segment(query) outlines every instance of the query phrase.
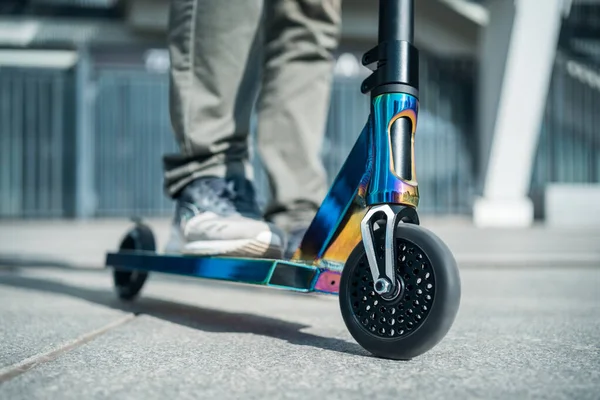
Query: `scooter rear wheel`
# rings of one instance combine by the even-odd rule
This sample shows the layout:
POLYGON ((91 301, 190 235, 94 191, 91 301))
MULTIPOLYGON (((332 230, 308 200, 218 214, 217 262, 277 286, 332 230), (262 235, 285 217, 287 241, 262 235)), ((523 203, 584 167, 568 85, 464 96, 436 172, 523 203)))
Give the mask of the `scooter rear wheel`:
MULTIPOLYGON (((397 228, 395 238, 396 254, 395 267, 398 290, 391 298, 385 298, 377 294, 373 287, 373 280, 363 244, 359 243, 350 255, 342 273, 339 298, 342 315, 346 325, 354 339, 364 348, 376 356, 391 359, 412 359, 430 350, 442 340, 453 324, 459 307, 461 292, 459 272, 454 258, 448 247, 433 233, 417 225, 401 223, 397 228)), ((383 259, 384 229, 377 229, 374 234, 377 257, 383 259)))
MULTIPOLYGON (((148 276, 147 272, 132 270, 127 270, 113 269, 113 278, 116 291, 119 298, 123 300, 132 300, 136 298, 145 283, 148 276)), ((150 228, 143 224, 138 224, 125 235, 119 247, 119 251, 147 251, 156 252, 156 246, 154 236, 150 228)))

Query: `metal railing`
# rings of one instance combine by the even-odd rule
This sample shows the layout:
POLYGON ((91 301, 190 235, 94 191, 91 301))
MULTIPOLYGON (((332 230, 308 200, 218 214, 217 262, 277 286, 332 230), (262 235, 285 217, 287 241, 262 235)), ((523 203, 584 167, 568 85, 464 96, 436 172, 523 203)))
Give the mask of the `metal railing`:
MULTIPOLYGON (((0 218, 50 218, 70 216, 75 206, 75 172, 79 167, 76 155, 74 76, 73 71, 2 68, 0 72, 0 218)), ((166 75, 134 69, 99 68, 92 74, 93 98, 93 160, 88 160, 93 168, 93 216, 169 215, 173 204, 163 195, 161 158, 163 153, 176 151, 168 114, 168 83, 166 75)), ((421 106, 416 145, 417 174, 422 196, 420 211, 424 213, 446 214, 469 213, 474 190, 472 157, 474 138, 470 110, 473 103, 469 73, 445 67, 424 57, 422 61, 421 106)), ((553 76, 532 181, 532 195, 540 196, 548 182, 600 182, 600 147, 599 116, 595 111, 600 103, 600 91, 594 84, 593 67, 578 64, 558 56, 553 76)), ((330 180, 335 176, 363 126, 368 114, 369 99, 358 92, 358 83, 362 77, 339 77, 335 81, 322 155, 330 180)), ((267 180, 259 159, 253 159, 257 172, 256 181, 262 205, 267 202, 270 194, 267 180)))
POLYGON ((72 160, 72 130, 69 101, 72 93, 72 76, 68 72, 57 70, 47 70, 0 68, 0 217, 64 217, 69 207, 69 192, 72 188, 72 172, 74 167, 72 160))
MULTIPOLYGON (((95 175, 96 216, 165 215, 172 211, 171 202, 163 195, 161 161, 162 153, 176 151, 176 145, 171 133, 168 111, 168 83, 166 75, 126 69, 104 68, 96 72, 95 139, 96 158, 94 162, 95 175)), ((467 143, 469 124, 465 117, 468 109, 466 89, 469 85, 454 76, 450 80, 433 63, 423 62, 423 75, 422 92, 429 97, 422 102, 416 150, 417 168, 422 197, 421 210, 426 213, 464 213, 469 211, 472 191, 472 169, 467 143)), ((334 178, 366 122, 369 111, 369 98, 358 91, 363 76, 337 77, 334 83, 324 146, 321 153, 330 181, 334 178)), ((253 156, 259 201, 264 206, 270 198, 269 184, 260 160, 253 156)))
MULTIPOLYGON (((93 66, 89 76, 71 71, 3 70, 0 75, 0 151, 2 163, 0 170, 0 216, 16 218, 31 217, 63 217, 73 215, 81 198, 94 200, 88 216, 103 217, 138 215, 150 216, 169 215, 172 211, 172 203, 163 193, 162 170, 162 154, 176 150, 168 113, 168 79, 166 74, 147 71, 143 68, 93 66), (82 142, 80 131, 75 135, 74 126, 80 126, 82 106, 72 107, 76 99, 84 99, 89 106, 85 120, 86 137, 90 137, 93 148, 85 157, 76 154, 82 142), (82 175, 93 182, 86 182, 84 194, 79 186, 82 175), (88 76, 89 81, 81 87, 81 76, 88 76)), ((473 67, 447 61, 441 62, 423 54, 421 58, 420 116, 416 142, 417 175, 420 185, 422 213, 448 214, 469 213, 474 189, 472 111, 473 67)), ((336 76, 333 89, 324 147, 321 152, 331 182, 365 123, 369 110, 369 98, 358 91, 363 76, 336 76)), ((259 159, 254 158, 259 196, 263 205, 268 201, 270 194, 267 180, 259 159)))
POLYGON ((95 155, 94 170, 96 206, 96 216, 163 215, 172 211, 172 205, 163 192, 162 154, 176 151, 176 144, 172 134, 168 112, 168 81, 166 76, 148 73, 143 71, 106 68, 97 72, 96 87, 94 147, 95 155))

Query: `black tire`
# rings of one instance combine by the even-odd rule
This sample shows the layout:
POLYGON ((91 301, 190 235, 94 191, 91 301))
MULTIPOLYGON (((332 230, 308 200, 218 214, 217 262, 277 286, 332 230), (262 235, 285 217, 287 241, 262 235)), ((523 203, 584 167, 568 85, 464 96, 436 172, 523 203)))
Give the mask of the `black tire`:
MULTIPOLYGON (((341 277, 339 298, 342 316, 349 331, 355 340, 364 348, 377 357, 400 360, 409 360, 427 352, 440 342, 450 329, 458 312, 461 294, 461 284, 456 262, 449 248, 432 232, 418 225, 400 223, 396 230, 396 273, 402 289, 393 300, 386 300, 373 291, 373 281, 362 242, 357 245, 348 258, 341 277)), ((384 244, 384 229, 379 229, 374 232, 376 249, 384 244)), ((378 251, 378 256, 383 256, 382 251, 378 251)))
MULTIPOLYGON (((148 276, 147 272, 131 270, 120 270, 115 268, 113 271, 113 280, 118 297, 123 300, 130 301, 136 298, 141 290, 148 276)), ((155 240, 151 229, 147 226, 142 224, 138 224, 126 234, 120 244, 119 251, 147 251, 156 252, 155 240)))

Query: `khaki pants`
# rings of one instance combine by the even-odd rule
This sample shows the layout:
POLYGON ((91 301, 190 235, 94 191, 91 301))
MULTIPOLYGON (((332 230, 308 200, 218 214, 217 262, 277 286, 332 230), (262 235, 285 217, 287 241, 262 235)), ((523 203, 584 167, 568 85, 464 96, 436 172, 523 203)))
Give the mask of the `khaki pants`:
POLYGON ((172 196, 193 179, 202 176, 226 176, 243 174, 252 180, 248 143, 251 113, 255 104, 258 114, 257 149, 269 176, 275 196, 268 213, 279 213, 285 225, 291 220, 311 218, 326 192, 326 174, 319 155, 326 125, 332 76, 333 58, 332 53, 338 45, 341 21, 341 0, 263 0, 231 0, 172 0, 168 41, 171 60, 170 109, 172 124, 181 152, 164 157, 166 191, 172 196))

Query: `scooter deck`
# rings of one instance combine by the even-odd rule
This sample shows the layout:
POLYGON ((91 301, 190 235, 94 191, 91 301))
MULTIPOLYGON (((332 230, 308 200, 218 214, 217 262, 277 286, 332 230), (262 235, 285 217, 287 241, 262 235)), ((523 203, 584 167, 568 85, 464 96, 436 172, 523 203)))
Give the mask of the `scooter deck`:
POLYGON ((338 294, 341 271, 329 269, 294 261, 269 259, 262 259, 194 256, 171 254, 158 254, 154 252, 133 250, 129 251, 122 250, 118 252, 107 253, 106 260, 106 266, 121 270, 153 272, 235 282, 265 286, 301 292, 315 292, 333 294, 338 294))

